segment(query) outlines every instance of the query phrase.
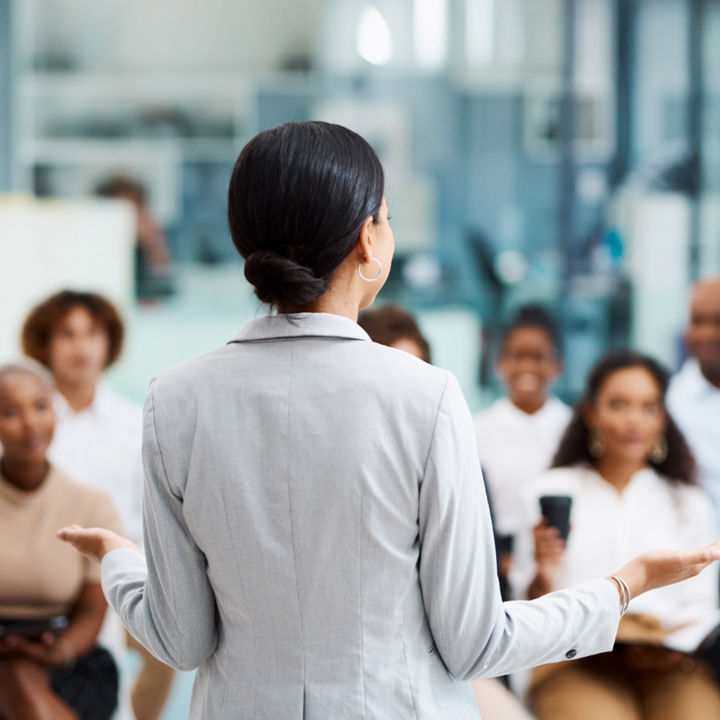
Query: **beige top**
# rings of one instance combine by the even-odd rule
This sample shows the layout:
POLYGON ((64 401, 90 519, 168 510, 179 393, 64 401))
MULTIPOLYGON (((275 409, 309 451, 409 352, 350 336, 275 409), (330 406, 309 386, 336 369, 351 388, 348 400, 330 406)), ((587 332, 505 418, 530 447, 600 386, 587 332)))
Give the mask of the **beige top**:
POLYGON ((84 557, 69 545, 58 540, 54 534, 62 527, 74 523, 86 526, 98 526, 120 531, 120 525, 115 507, 105 492, 78 484, 56 469, 52 467, 47 478, 37 490, 30 492, 20 490, 0 476, 0 618, 44 618, 67 613, 86 582, 100 582, 100 564, 84 557))

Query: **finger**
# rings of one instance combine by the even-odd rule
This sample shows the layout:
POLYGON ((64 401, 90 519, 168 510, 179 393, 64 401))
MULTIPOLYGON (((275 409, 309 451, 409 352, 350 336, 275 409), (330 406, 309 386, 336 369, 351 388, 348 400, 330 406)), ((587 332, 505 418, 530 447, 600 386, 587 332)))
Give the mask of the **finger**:
POLYGON ((697 550, 689 551, 684 561, 684 567, 695 575, 700 572, 714 562, 720 560, 720 545, 713 543, 713 544, 697 550))
POLYGON ((691 554, 696 558, 696 562, 700 564, 708 564, 715 561, 720 560, 720 538, 712 543, 695 551, 691 551, 691 554))
POLYGON ((44 648, 36 646, 38 645, 23 638, 17 638, 17 649, 29 658, 37 659, 44 656, 45 652, 44 648))
POLYGON ((73 544, 84 531, 80 525, 75 524, 67 526, 57 531, 56 535, 59 539, 73 544))

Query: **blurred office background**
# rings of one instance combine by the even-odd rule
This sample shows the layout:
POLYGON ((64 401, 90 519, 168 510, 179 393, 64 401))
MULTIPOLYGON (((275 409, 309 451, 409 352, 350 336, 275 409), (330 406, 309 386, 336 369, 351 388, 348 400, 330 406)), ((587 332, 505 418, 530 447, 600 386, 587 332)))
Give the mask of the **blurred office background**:
MULTIPOLYGON (((720 271, 720 0, 204 0, 105 0, 0 0, 0 350, 4 359, 18 354, 17 331, 29 306, 52 291, 65 286, 99 289, 120 304, 129 322, 129 347, 111 382, 124 393, 141 400, 150 377, 168 366, 223 343, 250 317, 262 312, 245 282, 225 225, 225 194, 232 163, 245 142, 258 131, 291 120, 324 119, 346 124, 370 139, 383 160, 398 255, 382 300, 400 302, 418 313, 437 362, 458 374, 473 411, 488 403, 498 391, 491 361, 499 327, 517 304, 537 300, 555 312, 561 322, 566 360, 559 394, 572 400, 593 360, 609 346, 634 345, 677 367, 687 287, 699 275, 720 271), (135 218, 128 203, 95 198, 97 183, 118 172, 145 185, 150 209, 165 231, 174 261, 172 293, 138 304, 133 271, 135 218)), ((183 716, 189 686, 179 682, 167 718, 183 716)))
POLYGON ((0 0, 0 192, 0 243, 3 273, 0 336, 4 356, 15 354, 17 327, 28 305, 60 286, 77 285, 102 289, 122 305, 131 323, 130 347, 113 380, 119 388, 140 399, 150 374, 223 342, 248 317, 262 311, 248 289, 225 225, 225 192, 233 160, 246 141, 259 130, 292 120, 327 119, 349 125, 372 141, 384 163, 398 255, 382 299, 400 302, 419 312, 439 362, 459 374, 473 410, 487 403, 496 391, 491 354, 498 327, 517 304, 538 299, 556 312, 562 324, 567 365, 559 392, 571 400, 594 357, 611 345, 633 344, 677 366, 687 286, 697 275, 720 270, 720 0, 248 0, 81 2, 77 0, 0 0), (164 227, 174 260, 174 294, 153 303, 135 303, 132 271, 133 217, 124 203, 93 198, 96 184, 118 172, 144 183, 153 214, 164 227))

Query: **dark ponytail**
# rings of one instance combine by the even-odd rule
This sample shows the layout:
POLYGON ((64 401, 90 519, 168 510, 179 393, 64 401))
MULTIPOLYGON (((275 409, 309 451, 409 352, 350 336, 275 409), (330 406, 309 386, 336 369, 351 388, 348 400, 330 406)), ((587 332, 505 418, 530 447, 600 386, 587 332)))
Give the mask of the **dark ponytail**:
POLYGON ((297 310, 317 299, 329 286, 334 271, 352 251, 363 223, 370 217, 376 220, 384 192, 384 176, 379 160, 369 144, 357 134, 342 126, 321 122, 287 123, 260 133, 244 147, 235 165, 229 186, 228 223, 234 244, 245 260, 245 274, 260 300, 284 311, 297 310))

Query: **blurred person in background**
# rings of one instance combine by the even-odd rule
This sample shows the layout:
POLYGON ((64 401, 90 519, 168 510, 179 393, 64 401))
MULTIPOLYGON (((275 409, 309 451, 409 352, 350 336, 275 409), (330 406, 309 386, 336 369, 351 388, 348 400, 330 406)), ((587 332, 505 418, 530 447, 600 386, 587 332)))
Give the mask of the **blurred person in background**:
POLYGON ((495 526, 500 556, 501 582, 505 585, 511 562, 514 535, 520 530, 523 518, 520 510, 526 484, 549 466, 571 415, 571 410, 551 393, 552 385, 562 371, 558 330, 550 315, 539 305, 527 305, 518 309, 503 334, 496 368, 505 388, 505 395, 474 417, 481 467, 492 498, 495 526))
POLYGON ((46 370, 28 361, 0 366, 0 592, 0 714, 3 720, 109 720, 117 704, 118 672, 110 653, 96 644, 107 608, 100 584, 100 564, 67 550, 54 536, 58 527, 81 516, 87 524, 120 527, 114 506, 107 493, 81 485, 50 462, 47 455, 56 421, 52 400, 52 379, 46 370))
POLYGON ((684 336, 689 358, 672 380, 668 395, 668 405, 674 417, 686 436, 700 467, 700 480, 712 498, 715 506, 716 530, 720 531, 720 277, 703 279, 693 287, 687 323, 684 336))
POLYGON ((374 342, 404 351, 428 363, 431 363, 431 350, 428 342, 422 334, 412 313, 397 305, 387 304, 376 309, 366 310, 360 313, 358 323, 367 333, 374 342))
POLYGON ((163 229, 153 216, 147 200, 147 192, 144 186, 136 180, 120 175, 115 175, 102 182, 96 189, 96 194, 102 197, 125 200, 131 203, 136 213, 136 230, 135 275, 137 296, 141 300, 151 300, 174 294, 174 285, 172 275, 172 260, 163 229))
MULTIPOLYGON (((373 341, 408 353, 426 362, 430 363, 431 353, 430 345, 423 335, 412 313, 397 305, 389 304, 376 309, 363 310, 360 314, 357 322, 368 334, 373 341)), ((500 681, 493 679, 487 680, 475 680, 472 684, 473 693, 479 710, 484 720, 524 720, 530 717, 519 702, 500 681)))
MULTIPOLYGON (((95 293, 64 290, 46 299, 31 311, 22 329, 22 346, 26 354, 51 370, 56 388, 54 403, 59 423, 49 453, 54 464, 87 485, 104 490, 113 498, 120 512, 127 536, 142 549, 142 408, 112 391, 103 380, 103 374, 121 355, 124 337, 124 325, 118 310, 105 298, 95 293)), ((174 674, 172 669, 159 662, 128 634, 127 645, 142 656, 142 666, 132 693, 132 704, 137 720, 155 720, 159 718, 170 691, 174 674)))
MULTIPOLYGON (((526 490, 526 525, 518 540, 512 580, 518 595, 536 598, 606 572, 621 558, 659 546, 681 550, 710 541, 714 536, 712 505, 706 493, 694 483, 695 463, 685 440, 665 408, 664 398, 670 376, 654 359, 628 351, 619 351, 603 358, 591 372, 583 399, 577 406, 553 462, 553 468, 532 481, 526 490), (566 542, 560 538, 559 531, 540 518, 539 497, 551 495, 571 497, 570 532, 566 542)), ((618 630, 618 643, 612 652, 563 666, 556 664, 535 669, 529 692, 539 720, 715 720, 720 717, 720 694, 710 667, 693 655, 663 647, 664 639, 675 629, 694 626, 701 629, 697 644, 716 618, 718 578, 716 566, 691 579, 632 600, 618 630)))

